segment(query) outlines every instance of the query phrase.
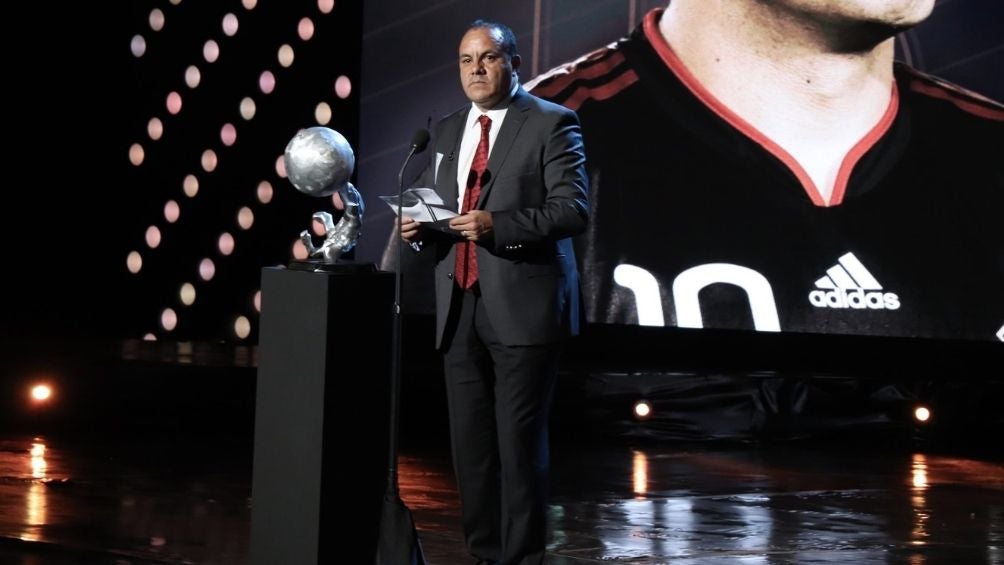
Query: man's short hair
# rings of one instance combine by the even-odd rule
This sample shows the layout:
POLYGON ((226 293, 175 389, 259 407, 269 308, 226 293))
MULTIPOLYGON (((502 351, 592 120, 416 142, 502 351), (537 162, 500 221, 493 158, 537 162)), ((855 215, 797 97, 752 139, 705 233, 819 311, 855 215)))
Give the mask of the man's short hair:
POLYGON ((492 29, 497 30, 501 36, 501 46, 504 53, 510 60, 518 54, 516 40, 514 33, 508 26, 499 22, 481 19, 477 19, 468 26, 468 31, 482 28, 491 30, 492 29))

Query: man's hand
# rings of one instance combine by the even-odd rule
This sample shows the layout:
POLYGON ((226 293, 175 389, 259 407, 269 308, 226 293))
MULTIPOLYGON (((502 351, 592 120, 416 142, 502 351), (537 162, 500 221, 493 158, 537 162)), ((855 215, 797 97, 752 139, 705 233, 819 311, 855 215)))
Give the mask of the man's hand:
POLYGON ((401 219, 400 233, 402 238, 407 242, 411 243, 417 239, 421 224, 410 217, 406 216, 402 216, 401 219))
POLYGON ((490 234, 493 228, 492 216, 490 212, 482 210, 472 210, 465 214, 452 218, 449 223, 450 228, 460 232, 463 237, 470 241, 478 241, 490 234))

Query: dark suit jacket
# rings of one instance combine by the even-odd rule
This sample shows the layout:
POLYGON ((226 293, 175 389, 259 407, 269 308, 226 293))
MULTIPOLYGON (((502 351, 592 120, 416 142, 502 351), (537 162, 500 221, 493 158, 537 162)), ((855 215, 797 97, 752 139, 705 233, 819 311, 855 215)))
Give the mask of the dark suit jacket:
MULTIPOLYGON (((578 272, 570 236, 583 232, 588 220, 588 182, 585 170, 585 157, 578 117, 570 110, 535 97, 520 87, 513 98, 490 153, 486 174, 477 208, 492 212, 494 231, 488 238, 478 242, 477 254, 482 302, 498 336, 505 345, 531 345, 549 343, 578 332, 580 312, 578 272)), ((467 115, 472 110, 470 105, 446 117, 433 128, 435 155, 417 186, 434 187, 446 204, 455 209, 458 197, 457 174, 459 148, 467 115)), ((437 256, 435 272, 437 346, 441 346, 454 289, 454 268, 457 238, 425 229, 425 243, 435 248, 437 256)))

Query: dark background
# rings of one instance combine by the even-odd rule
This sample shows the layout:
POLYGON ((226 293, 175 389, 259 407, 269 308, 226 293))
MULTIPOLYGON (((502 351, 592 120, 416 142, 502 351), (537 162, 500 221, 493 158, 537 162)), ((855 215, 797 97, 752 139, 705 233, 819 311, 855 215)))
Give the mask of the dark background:
MULTIPOLYGON (((231 386, 242 382, 241 410, 249 410, 258 318, 252 304, 262 267, 288 262, 291 243, 315 210, 330 209, 330 203, 300 194, 274 172, 275 161, 298 128, 314 125, 313 108, 322 99, 333 106, 332 127, 343 133, 358 152, 356 183, 370 204, 357 259, 379 262, 388 238, 392 213, 375 197, 396 190, 396 176, 414 130, 465 103, 456 76, 454 51, 460 30, 478 16, 510 22, 517 34, 525 60, 524 79, 625 34, 657 1, 636 0, 401 1, 337 2, 332 14, 319 15, 316 2, 261 3, 250 13, 238 2, 69 3, 56 8, 23 2, 10 6, 4 25, 7 164, 0 223, 4 284, 0 293, 0 367, 6 392, 36 362, 89 369, 123 355, 122 342, 153 334, 159 342, 150 351, 177 362, 178 352, 214 343, 224 352, 219 364, 246 368, 208 388, 205 399, 224 397, 231 386), (183 176, 198 168, 198 156, 206 146, 219 151, 221 167, 203 179, 198 197, 190 200, 180 192, 183 176), (267 67, 277 74, 279 88, 267 97, 256 90, 258 72, 267 67), (233 225, 236 209, 246 204, 256 212, 256 227, 244 233, 233 225), (216 236, 225 229, 236 236, 236 253, 226 258, 215 252, 216 236), (197 261, 208 256, 217 262, 217 276, 207 284, 196 281, 197 261), (210 37, 222 45, 221 61, 207 66, 201 59, 201 45, 210 37), (167 116, 163 100, 170 89, 187 95, 181 115, 167 116), (281 43, 293 44, 298 58, 290 69, 280 69, 274 55, 281 43), (305 43, 296 38, 296 22, 306 14, 315 19, 315 39, 305 43), (258 101, 258 117, 246 125, 236 112, 243 95, 258 101), (176 290, 186 280, 196 285, 199 300, 191 308, 180 305, 176 290), (222 35, 219 19, 228 11, 240 16, 240 30, 232 39, 222 35), (146 136, 146 121, 155 114, 165 121, 166 135, 155 143, 146 136), (165 243, 151 252, 142 241, 147 225, 160 225, 165 243), (267 207, 256 203, 253 190, 262 179, 272 183, 275 197, 267 207), (183 69, 194 62, 202 69, 202 84, 193 92, 183 82, 183 69), (224 149, 217 132, 224 121, 238 125, 238 142, 224 149), (161 210, 169 198, 183 205, 179 224, 166 225, 161 210), (137 141, 148 149, 146 163, 137 169, 128 163, 128 147, 137 141), (180 312, 179 328, 169 332, 157 325, 165 306, 180 312), (124 260, 131 249, 144 252, 144 272, 129 275, 124 260), (341 75, 351 78, 354 91, 344 100, 333 95, 332 82, 341 75), (232 319, 248 315, 253 331, 245 340, 233 335, 232 319), (137 32, 147 37, 148 54, 137 60, 128 47, 137 32), (154 34, 146 21, 152 8, 164 10, 167 26, 154 34)), ((578 411, 597 395, 626 405, 645 393, 671 395, 664 385, 694 378, 709 384, 709 372, 720 371, 732 386, 759 386, 778 375, 872 380, 847 398, 882 404, 883 383, 910 381, 910 390, 896 389, 897 399, 943 391, 947 383, 980 385, 954 394, 959 414, 996 399, 1003 365, 1001 344, 891 338, 606 327, 591 327, 571 346, 570 387, 561 399, 578 411), (609 375, 629 376, 610 385, 609 375)), ((1004 94, 1004 5, 995 0, 942 0, 929 20, 898 39, 900 57, 919 67, 1001 100, 1004 94)), ((437 357, 432 350, 431 317, 419 308, 405 318, 405 368, 422 378, 410 381, 435 400, 427 407, 410 406, 425 418, 441 421, 437 357)), ((181 387, 203 387, 213 369, 196 369, 184 379, 146 367, 146 386, 134 381, 120 393, 152 401, 132 408, 139 415, 167 390, 182 397, 181 387)), ((100 403, 105 381, 80 384, 87 402, 100 403)), ((787 381, 781 404, 807 398, 787 381)), ((778 390, 769 386, 757 393, 769 399, 778 390)), ((134 365, 117 375, 128 380, 134 365)))

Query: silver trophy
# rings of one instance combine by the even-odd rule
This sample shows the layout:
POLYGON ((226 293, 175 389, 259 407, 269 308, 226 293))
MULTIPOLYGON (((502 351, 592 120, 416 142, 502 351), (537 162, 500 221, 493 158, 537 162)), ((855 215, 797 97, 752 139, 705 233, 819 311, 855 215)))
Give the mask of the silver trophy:
POLYGON ((315 246, 309 230, 303 230, 299 236, 311 259, 327 265, 334 265, 341 255, 354 247, 358 238, 364 209, 364 204, 360 192, 348 181, 354 170, 355 157, 350 144, 340 133, 329 128, 317 126, 300 130, 285 147, 284 160, 287 177, 296 189, 305 194, 316 197, 325 197, 337 193, 345 209, 337 224, 330 213, 321 211, 313 213, 313 219, 322 223, 325 229, 325 237, 321 245, 315 246))

